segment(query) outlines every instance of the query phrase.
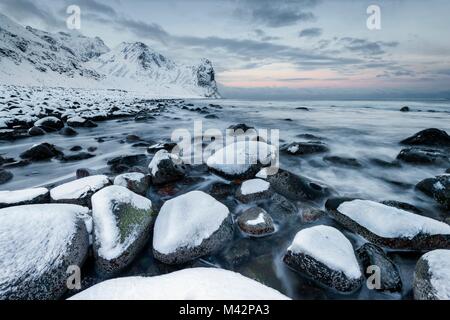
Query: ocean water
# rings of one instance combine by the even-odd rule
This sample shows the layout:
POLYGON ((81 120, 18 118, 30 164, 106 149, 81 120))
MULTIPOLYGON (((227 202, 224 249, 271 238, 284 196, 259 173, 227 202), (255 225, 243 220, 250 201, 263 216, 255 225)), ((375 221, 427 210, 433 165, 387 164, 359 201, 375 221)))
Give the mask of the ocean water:
MULTIPOLYGON (((226 100, 199 100, 185 101, 201 108, 211 103, 221 105, 223 109, 209 109, 218 119, 206 119, 205 115, 171 106, 153 120, 145 122, 137 122, 132 118, 99 122, 97 128, 77 129, 79 135, 72 137, 63 137, 56 133, 12 142, 0 141, 0 155, 18 158, 19 154, 34 144, 46 141, 62 148, 66 154, 72 146, 97 147, 96 157, 84 161, 64 163, 55 160, 13 169, 14 179, 5 185, 0 186, 0 190, 11 190, 44 185, 54 185, 73 178, 77 168, 87 168, 107 173, 107 160, 119 155, 145 153, 145 148, 135 148, 122 140, 129 134, 136 134, 144 140, 156 142, 169 140, 174 130, 184 128, 193 132, 195 121, 202 121, 203 129, 216 128, 222 130, 233 124, 244 123, 259 129, 279 129, 281 144, 306 140, 298 135, 310 134, 320 137, 330 148, 329 155, 356 158, 362 164, 361 168, 331 166, 323 160, 323 154, 304 157, 281 155, 281 167, 331 187, 335 195, 356 197, 375 200, 396 200, 410 203, 426 210, 428 216, 441 220, 446 216, 432 200, 417 192, 413 187, 421 180, 444 172, 446 167, 405 165, 389 168, 378 166, 373 163, 374 159, 393 161, 402 148, 400 141, 426 128, 438 128, 450 132, 450 102, 440 101, 258 101, 226 100), (405 113, 398 111, 404 106, 409 106, 412 111, 405 113), (99 143, 95 138, 103 138, 105 142, 99 143), (309 111, 296 109, 300 107, 307 107, 309 111)), ((332 220, 326 217, 311 224, 304 224, 299 216, 278 224, 278 233, 266 238, 250 239, 237 232, 234 240, 224 251, 215 256, 206 258, 196 263, 218 266, 234 270, 275 288, 295 299, 408 299, 412 297, 411 289, 413 272, 419 253, 394 252, 388 253, 399 267, 404 285, 401 293, 377 293, 364 287, 352 295, 341 295, 320 286, 288 269, 281 260, 295 233, 304 228, 317 224, 326 224, 338 227, 345 233, 356 247, 364 243, 363 239, 344 230, 332 220), (244 256, 242 263, 230 266, 227 256, 229 252, 244 256)), ((164 266, 152 260, 151 243, 122 275, 153 275, 170 271, 177 268, 164 266)), ((193 183, 178 186, 166 194, 156 190, 150 190, 148 195, 151 199, 164 200, 184 192, 196 189, 206 190, 211 183, 223 179, 199 170, 193 183)), ((85 269, 87 284, 100 281, 89 264, 85 269)), ((244 208, 239 205, 232 209, 235 216, 244 208)), ((324 201, 309 204, 323 209, 324 201)))

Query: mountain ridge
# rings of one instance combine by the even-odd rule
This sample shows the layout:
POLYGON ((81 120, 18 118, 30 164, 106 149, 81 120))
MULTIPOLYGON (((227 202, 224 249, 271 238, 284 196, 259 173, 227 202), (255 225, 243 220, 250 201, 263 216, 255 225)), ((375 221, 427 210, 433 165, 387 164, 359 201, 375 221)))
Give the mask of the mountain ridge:
POLYGON ((155 97, 214 98, 220 98, 215 78, 215 71, 209 59, 203 59, 195 65, 186 65, 178 63, 158 52, 142 42, 123 42, 116 47, 111 49, 99 37, 89 38, 78 32, 62 32, 52 33, 29 27, 23 27, 13 21, 6 16, 0 13, 0 84, 7 85, 36 86, 51 87, 57 85, 62 87, 96 89, 115 89, 145 93, 155 97))

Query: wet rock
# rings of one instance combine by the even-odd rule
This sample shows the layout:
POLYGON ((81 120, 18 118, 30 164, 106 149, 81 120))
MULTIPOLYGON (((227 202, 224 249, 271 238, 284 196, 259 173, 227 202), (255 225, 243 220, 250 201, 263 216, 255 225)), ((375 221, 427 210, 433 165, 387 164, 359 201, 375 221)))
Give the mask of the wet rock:
POLYGON ((228 127, 228 130, 238 131, 238 130, 243 132, 244 133, 248 130, 254 129, 256 128, 247 125, 243 123, 240 124, 232 125, 228 127))
POLYGON ((70 151, 75 152, 81 151, 83 148, 80 146, 75 146, 71 148, 70 151))
POLYGON ((323 158, 324 161, 331 164, 339 166, 349 167, 358 168, 362 167, 362 165, 357 159, 353 158, 348 158, 336 156, 328 156, 323 158))
POLYGON ((110 166, 110 170, 114 173, 120 174, 128 171, 131 167, 143 164, 145 164, 147 160, 147 156, 144 154, 139 154, 135 155, 129 155, 121 156, 111 159, 106 163, 110 166))
POLYGON ((152 145, 147 148, 147 152, 151 154, 155 153, 161 150, 165 150, 169 152, 173 152, 171 151, 178 145, 175 143, 170 142, 166 143, 159 143, 152 145))
POLYGON ((236 193, 236 198, 240 201, 244 203, 248 203, 256 201, 270 198, 272 196, 273 192, 270 187, 270 183, 264 180, 260 179, 253 179, 251 180, 244 181, 236 193))
POLYGON ((206 114, 205 119, 218 119, 220 118, 216 115, 212 114, 208 115, 207 116, 206 114))
POLYGON ((362 285, 363 277, 351 243, 340 231, 334 228, 322 225, 302 230, 296 235, 283 260, 289 267, 326 286, 341 292, 347 293, 355 291, 362 285))
POLYGON ((55 157, 59 157, 63 155, 64 154, 55 147, 55 146, 48 143, 42 143, 32 147, 21 154, 20 157, 23 159, 27 159, 33 161, 41 161, 50 159, 55 157))
POLYGON ((142 173, 134 172, 129 173, 125 173, 118 176, 114 179, 114 185, 122 186, 140 195, 145 195, 149 187, 150 183, 150 177, 142 173))
MULTIPOLYGON (((271 183, 270 184, 273 190, 278 193, 291 200, 297 201, 308 200, 317 200, 326 197, 329 193, 328 188, 320 185, 304 177, 292 173, 283 169, 279 169, 277 173, 269 175, 261 173, 257 174, 261 177, 267 176, 266 180, 271 183)), ((264 168, 262 171, 266 171, 264 168)))
POLYGON ((267 210, 273 218, 277 219, 281 219, 288 216, 292 216, 297 214, 298 210, 297 206, 286 198, 281 195, 274 193, 270 199, 267 208, 267 210))
MULTIPOLYGON (((329 209, 330 215, 337 221, 345 227, 353 232, 357 233, 371 242, 380 246, 394 249, 417 250, 430 250, 442 248, 450 248, 450 227, 446 224, 433 219, 375 202, 367 200, 354 200, 350 201, 345 201, 338 205, 337 209, 329 209)), ((329 202, 327 207, 331 207, 329 202)))
POLYGON ((85 118, 79 117, 74 117, 67 119, 67 121, 66 122, 68 126, 75 128, 85 127, 87 121, 85 118))
POLYGON ((50 198, 48 189, 44 188, 36 188, 32 189, 28 189, 9 191, 0 191, 0 208, 4 208, 13 206, 17 206, 35 204, 39 204, 49 202, 50 198))
POLYGON ((397 168, 401 167, 401 166, 400 162, 396 160, 394 161, 389 161, 382 159, 375 158, 370 160, 374 165, 385 168, 397 168))
POLYGON ((63 128, 64 127, 64 123, 59 119, 55 117, 49 116, 51 117, 45 117, 39 120, 34 123, 34 126, 39 127, 46 131, 47 132, 57 131, 63 128))
POLYGON ((43 129, 39 127, 34 126, 28 130, 28 134, 31 136, 41 136, 46 134, 46 133, 43 129))
MULTIPOLYGON (((366 243, 358 249, 356 251, 359 258, 363 267, 363 270, 367 272, 368 268, 372 266, 378 267, 380 271, 380 287, 374 290, 387 291, 401 291, 402 287, 402 283, 400 275, 397 267, 392 260, 389 259, 383 250, 379 247, 375 245, 370 243, 366 243)), ((373 271, 369 271, 366 275, 371 276, 373 271)))
POLYGON ((4 184, 8 182, 13 179, 14 175, 11 172, 4 169, 0 169, 0 185, 4 184))
POLYGON ((416 145, 442 147, 450 147, 450 137, 445 131, 434 128, 430 128, 432 129, 427 129, 419 132, 412 136, 400 142, 403 144, 410 145, 416 145))
POLYGON ((50 194, 52 202, 60 203, 64 203, 75 204, 83 206, 91 207, 91 198, 93 194, 107 186, 110 185, 110 181, 107 176, 103 175, 96 175, 94 176, 90 176, 66 183, 56 187, 50 190, 50 194))
POLYGON ((434 178, 425 179, 417 184, 416 188, 432 198, 441 205, 448 210, 450 210, 450 174, 443 174, 445 175, 438 176, 434 178))
POLYGON ((414 147, 410 148, 403 149, 397 157, 397 159, 408 163, 417 164, 427 165, 434 164, 445 164, 450 163, 449 155, 445 152, 433 149, 427 149, 414 147))
POLYGON ((222 200, 225 199, 230 196, 235 194, 236 190, 236 186, 237 185, 220 182, 216 182, 211 185, 208 192, 209 194, 218 200, 222 200))
POLYGON ((288 154, 295 155, 308 155, 313 154, 324 153, 329 151, 328 147, 324 144, 320 142, 313 142, 309 141, 311 142, 295 142, 283 147, 282 151, 288 154))
POLYGON ((180 157, 165 150, 159 150, 155 155, 149 165, 149 170, 151 178, 153 184, 159 185, 180 180, 184 178, 186 170, 186 168, 182 161, 180 157))
POLYGON ((85 152, 81 152, 71 155, 66 155, 62 157, 61 156, 61 161, 65 162, 69 162, 78 161, 89 159, 95 157, 95 154, 93 154, 85 152))
POLYGON ((273 221, 271 217, 264 209, 257 207, 253 207, 243 212, 237 219, 237 223, 240 229, 245 233, 252 236, 265 236, 271 234, 275 232, 275 227, 273 221))
POLYGON ((5 208, 0 210, 0 225, 2 229, 0 233, 0 266, 2 273, 0 280, 0 300, 52 300, 59 299, 66 292, 68 275, 67 271, 69 266, 78 266, 82 267, 87 256, 89 245, 89 236, 87 227, 91 224, 87 208, 71 205, 49 204, 40 204, 5 208))
POLYGON ((131 134, 132 135, 128 135, 126 138, 126 142, 131 143, 133 143, 141 140, 141 138, 139 136, 131 134))
POLYGON ((83 168, 81 168, 76 170, 76 177, 77 179, 81 179, 86 177, 91 176, 91 173, 89 169, 83 168))
POLYGON ((19 161, 8 162, 2 165, 4 169, 12 168, 23 167, 29 165, 31 162, 27 160, 17 160, 19 161))
POLYGON ((414 281, 413 285, 414 297, 417 300, 450 300, 450 250, 434 250, 423 255, 419 260, 416 265, 414 276, 414 281))
POLYGON ((450 168, 446 170, 446 173, 450 174, 450 168))
POLYGON ((233 231, 231 217, 228 208, 210 196, 200 191, 194 191, 175 198, 166 202, 161 209, 157 218, 154 229, 153 246, 153 251, 155 258, 164 263, 169 264, 181 264, 194 259, 216 252, 232 239, 233 231))
POLYGON ((403 112, 409 112, 410 110, 411 109, 407 106, 405 106, 401 108, 400 111, 403 112))
POLYGON ((308 208, 304 208, 302 211, 302 218, 303 222, 308 223, 310 223, 321 219, 322 218, 327 216, 327 213, 324 211, 317 208, 310 207, 308 208))
POLYGON ((309 111, 309 108, 305 107, 297 107, 296 110, 309 111))
POLYGON ((59 131, 59 133, 64 136, 74 136, 78 135, 78 132, 71 127, 67 126, 63 128, 59 131))
POLYGON ((89 128, 94 128, 99 126, 94 122, 92 120, 88 120, 84 123, 84 127, 89 128))
POLYGON ((146 198, 142 197, 123 187, 119 186, 109 186, 99 191, 92 196, 92 212, 94 224, 94 245, 93 245, 97 271, 102 275, 107 276, 114 276, 130 264, 147 243, 150 236, 151 229, 155 216, 152 209, 152 202, 146 198))

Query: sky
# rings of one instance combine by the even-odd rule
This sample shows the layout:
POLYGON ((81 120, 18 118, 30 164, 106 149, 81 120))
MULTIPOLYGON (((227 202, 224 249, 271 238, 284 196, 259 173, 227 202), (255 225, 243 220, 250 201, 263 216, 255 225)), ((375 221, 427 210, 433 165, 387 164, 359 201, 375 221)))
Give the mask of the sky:
POLYGON ((28 25, 51 32, 66 31, 67 6, 78 5, 81 10, 81 33, 87 36, 100 36, 108 46, 113 47, 124 41, 128 42, 141 41, 176 61, 194 64, 204 56, 212 61, 222 94, 229 97, 246 98, 318 98, 327 99, 350 98, 450 98, 450 1, 442 0, 180 0, 0 0, 0 11, 21 24, 28 25), (379 29, 368 28, 366 21, 374 16, 366 11, 372 4, 380 8, 379 29))

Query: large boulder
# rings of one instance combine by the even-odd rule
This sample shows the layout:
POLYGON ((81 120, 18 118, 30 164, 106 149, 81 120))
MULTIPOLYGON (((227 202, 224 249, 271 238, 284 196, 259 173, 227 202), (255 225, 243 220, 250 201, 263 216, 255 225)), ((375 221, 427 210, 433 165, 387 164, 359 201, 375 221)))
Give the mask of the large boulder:
POLYGON ((132 167, 146 164, 147 158, 148 157, 144 154, 137 154, 133 155, 127 155, 116 157, 112 159, 110 159, 107 163, 110 167, 111 171, 114 173, 120 174, 129 171, 132 167))
POLYGON ((267 180, 270 184, 273 190, 287 198, 294 201, 315 200, 323 198, 329 195, 329 191, 327 187, 318 184, 304 177, 297 175, 285 170, 281 169, 280 168, 276 174, 270 174, 266 172, 270 170, 264 168, 256 175, 259 177, 267 180))
POLYGON ((0 278, 0 299, 15 300, 47 300, 60 298, 67 289, 66 282, 69 276, 67 272, 68 266, 77 266, 81 268, 88 253, 89 237, 86 221, 90 219, 87 208, 74 205, 56 204, 39 204, 6 208, 0 210, 0 267, 2 271, 0 278))
POLYGON ((253 179, 251 180, 244 181, 236 193, 236 198, 242 202, 247 203, 259 200, 266 199, 270 198, 272 196, 273 192, 270 187, 270 183, 264 180, 260 179, 253 179))
POLYGON ((176 155, 165 150, 159 150, 154 156, 149 166, 149 170, 151 178, 153 184, 159 185, 176 181, 180 180, 184 178, 186 169, 184 164, 180 157, 176 155))
POLYGON ((360 235, 375 244, 394 249, 417 250, 431 250, 441 248, 450 248, 450 226, 442 222, 423 216, 368 200, 352 200, 350 201, 344 201, 333 209, 328 206, 331 216, 348 229, 360 235))
POLYGON ((414 277, 414 298, 418 300, 450 300, 450 250, 434 250, 423 255, 419 260, 416 266, 414 277))
POLYGON ((206 193, 199 191, 193 191, 165 202, 160 211, 155 223, 153 242, 153 250, 155 258, 167 264, 180 264, 215 252, 218 250, 232 238, 232 227, 231 216, 228 208, 206 193))
POLYGON ((130 172, 132 173, 127 173, 116 176, 114 180, 114 185, 125 187, 134 192, 141 195, 145 195, 149 187, 150 181, 150 177, 142 173, 134 172, 130 172))
POLYGON ((70 298, 73 300, 285 300, 290 299, 279 292, 256 281, 245 277, 237 273, 220 269, 210 268, 193 268, 179 271, 164 275, 153 277, 132 277, 115 279, 103 282, 92 287, 70 298))
POLYGON ((362 283, 363 277, 351 243, 340 231, 332 227, 321 225, 302 230, 298 232, 283 259, 286 264, 293 269, 305 275, 326 286, 341 292, 352 292, 358 289, 362 283))
POLYGON ((427 129, 419 132, 412 136, 400 142, 403 144, 410 145, 436 146, 437 147, 450 147, 450 137, 445 131, 434 128, 430 128, 432 129, 427 129))
POLYGON ((37 204, 49 202, 50 199, 49 194, 49 190, 45 188, 34 188, 32 189, 28 189, 9 191, 0 191, 0 208, 4 208, 13 206, 17 206, 33 204, 37 204))
POLYGON ((35 145, 30 148, 22 153, 20 155, 21 158, 33 161, 39 161, 48 160, 55 157, 59 157, 63 155, 63 153, 55 147, 55 146, 48 143, 40 143, 42 144, 35 145))
MULTIPOLYGON (((365 244, 356 250, 357 254, 360 260, 365 272, 367 272, 369 267, 374 266, 378 267, 380 272, 380 287, 374 289, 381 291, 400 291, 402 288, 402 283, 398 268, 391 259, 389 259, 382 249, 376 245, 369 243, 365 244)), ((367 274, 371 275, 371 271, 367 274)))
POLYGON ((207 159, 207 166, 215 173, 229 179, 252 179, 258 171, 264 166, 268 166, 276 162, 278 158, 278 153, 275 147, 262 142, 254 141, 240 141, 228 145, 225 147, 215 152, 212 156, 207 159))
POLYGON ((152 202, 148 199, 136 194, 122 186, 109 186, 99 191, 92 196, 92 211, 94 226, 94 252, 96 260, 97 271, 104 276, 111 276, 116 274, 129 265, 145 245, 149 238, 152 225, 154 221, 154 214, 152 208, 152 202))
POLYGON ((422 181, 417 184, 416 188, 432 198, 448 210, 450 210, 450 174, 445 174, 432 178, 426 179, 422 181))
POLYGON ((52 202, 63 203, 68 203, 81 205, 91 207, 91 199, 92 195, 106 186, 110 185, 110 181, 108 177, 104 175, 93 175, 95 176, 90 176, 66 183, 56 187, 50 190, 50 194, 52 202))

